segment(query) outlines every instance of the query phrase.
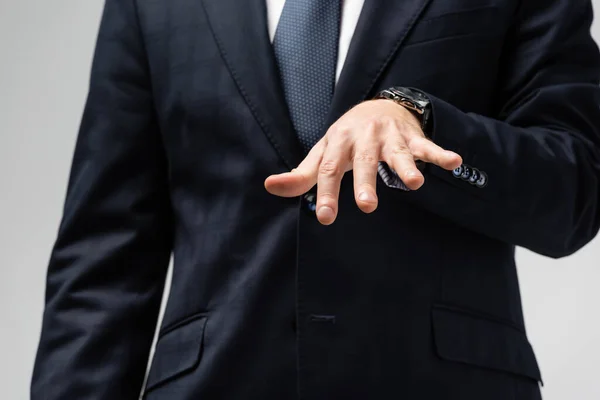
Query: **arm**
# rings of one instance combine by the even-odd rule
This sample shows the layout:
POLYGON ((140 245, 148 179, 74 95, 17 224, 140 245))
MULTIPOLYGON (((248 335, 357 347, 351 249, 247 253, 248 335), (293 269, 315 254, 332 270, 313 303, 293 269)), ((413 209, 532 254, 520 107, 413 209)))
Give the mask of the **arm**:
POLYGON ((408 195, 416 202, 429 210, 470 229, 548 256, 559 257, 571 254, 590 241, 598 232, 600 220, 600 91, 598 84, 600 61, 598 50, 590 35, 592 10, 589 0, 523 1, 514 35, 507 47, 511 51, 505 55, 503 85, 500 91, 499 118, 495 119, 464 112, 431 95, 433 118, 433 141, 441 147, 459 153, 467 164, 485 171, 489 178, 487 187, 479 189, 432 165, 428 166, 431 177, 422 190, 408 195))
POLYGON ((107 0, 102 20, 92 69, 89 93, 76 147, 61 226, 48 269, 45 308, 42 333, 32 379, 31 396, 32 400, 85 399, 138 399, 141 389, 157 319, 172 245, 172 225, 167 183, 167 165, 153 109, 148 70, 133 0, 107 0))
POLYGON ((465 112, 431 95, 433 126, 432 141, 426 139, 419 122, 413 114, 389 100, 376 100, 361 103, 342 116, 328 131, 296 169, 290 172, 269 177, 264 184, 271 194, 287 197, 302 195, 317 184, 316 216, 322 224, 332 224, 337 216, 339 187, 345 171, 353 170, 356 204, 367 214, 377 209, 376 180, 378 162, 383 161, 395 171, 405 187, 414 191, 405 195, 406 200, 476 232, 553 257, 566 256, 578 250, 595 236, 600 225, 600 90, 598 86, 600 59, 597 47, 590 36, 592 10, 589 0, 522 0, 512 34, 507 40, 499 89, 496 95, 499 100, 497 119, 465 112), (482 190, 455 178, 450 171, 461 165, 462 161, 487 173, 489 183, 482 190), (424 186, 424 176, 415 164, 415 159, 430 163, 424 171, 428 178, 424 186))

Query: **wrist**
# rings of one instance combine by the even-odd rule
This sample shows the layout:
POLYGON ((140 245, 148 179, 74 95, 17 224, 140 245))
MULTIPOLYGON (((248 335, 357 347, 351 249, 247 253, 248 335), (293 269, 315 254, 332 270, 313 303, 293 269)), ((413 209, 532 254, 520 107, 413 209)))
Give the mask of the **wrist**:
POLYGON ((394 87, 381 91, 374 99, 384 99, 389 100, 406 109, 415 117, 424 133, 428 137, 430 136, 431 124, 431 104, 426 94, 418 89, 401 87, 394 87))

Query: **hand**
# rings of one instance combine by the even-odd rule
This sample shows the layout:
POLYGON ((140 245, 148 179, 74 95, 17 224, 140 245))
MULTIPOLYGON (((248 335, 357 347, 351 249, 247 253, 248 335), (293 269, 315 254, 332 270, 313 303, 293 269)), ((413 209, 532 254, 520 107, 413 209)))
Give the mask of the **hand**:
POLYGON ((424 183, 424 177, 417 167, 415 161, 419 160, 435 164, 447 170, 453 170, 462 164, 462 159, 458 154, 443 149, 426 138, 416 117, 408 110, 390 100, 381 100, 366 101, 353 108, 332 125, 323 138, 316 144, 298 167, 290 172, 271 176, 265 182, 265 188, 272 194, 284 197, 294 197, 305 194, 317 183, 317 195, 316 214, 319 221, 326 226, 333 223, 337 215, 340 186, 343 175, 350 170, 354 169, 354 188, 356 203, 363 212, 370 213, 376 209, 378 202, 376 191, 377 170, 379 161, 384 161, 397 173, 408 188, 417 191, 424 183))

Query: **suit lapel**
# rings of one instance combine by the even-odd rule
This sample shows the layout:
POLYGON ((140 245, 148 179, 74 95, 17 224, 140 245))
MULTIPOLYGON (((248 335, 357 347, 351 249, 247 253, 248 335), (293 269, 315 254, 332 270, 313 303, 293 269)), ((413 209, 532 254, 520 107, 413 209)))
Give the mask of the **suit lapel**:
POLYGON ((241 93, 262 129, 275 149, 289 169, 295 168, 303 159, 303 151, 291 123, 279 77, 278 70, 268 32, 265 0, 202 0, 209 23, 222 56, 241 93))
MULTIPOLYGON (((289 169, 295 168, 302 160, 304 154, 292 125, 280 81, 278 70, 268 32, 265 0, 202 0, 209 23, 222 56, 241 93, 259 124, 273 146, 289 169)), ((372 90, 388 64, 401 45, 403 40, 425 8, 431 0, 366 0, 355 31, 341 75, 336 87, 328 120, 329 126, 353 106, 373 95, 372 90)))
POLYGON ((332 124, 353 106, 373 95, 372 91, 376 83, 390 61, 398 50, 407 34, 431 0, 366 0, 356 28, 344 66, 335 91, 331 109, 328 119, 328 126, 332 124))

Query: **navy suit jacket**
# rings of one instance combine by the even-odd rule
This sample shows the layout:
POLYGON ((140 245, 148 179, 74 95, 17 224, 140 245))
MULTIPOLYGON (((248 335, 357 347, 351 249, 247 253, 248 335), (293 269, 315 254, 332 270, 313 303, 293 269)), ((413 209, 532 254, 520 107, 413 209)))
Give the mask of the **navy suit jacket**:
POLYGON ((351 173, 342 180, 339 218, 331 227, 318 224, 310 197, 287 199, 270 196, 263 187, 265 177, 293 169, 304 157, 288 115, 268 35, 264 0, 106 0, 92 71, 89 94, 76 147, 62 223, 49 266, 43 327, 32 383, 32 400, 97 399, 136 400, 142 387, 170 255, 175 255, 170 296, 143 396, 149 400, 226 399, 284 400, 378 399, 539 400, 540 371, 525 332, 514 255, 516 245, 552 257, 567 256, 591 241, 600 224, 600 57, 589 31, 593 13, 589 0, 366 0, 332 103, 330 124, 354 105, 391 86, 412 86, 426 92, 433 104, 433 141, 462 155, 465 163, 486 172, 490 182, 482 189, 431 165, 425 169, 426 184, 419 191, 405 192, 378 184, 379 208, 373 215, 363 215, 354 202, 351 173))

